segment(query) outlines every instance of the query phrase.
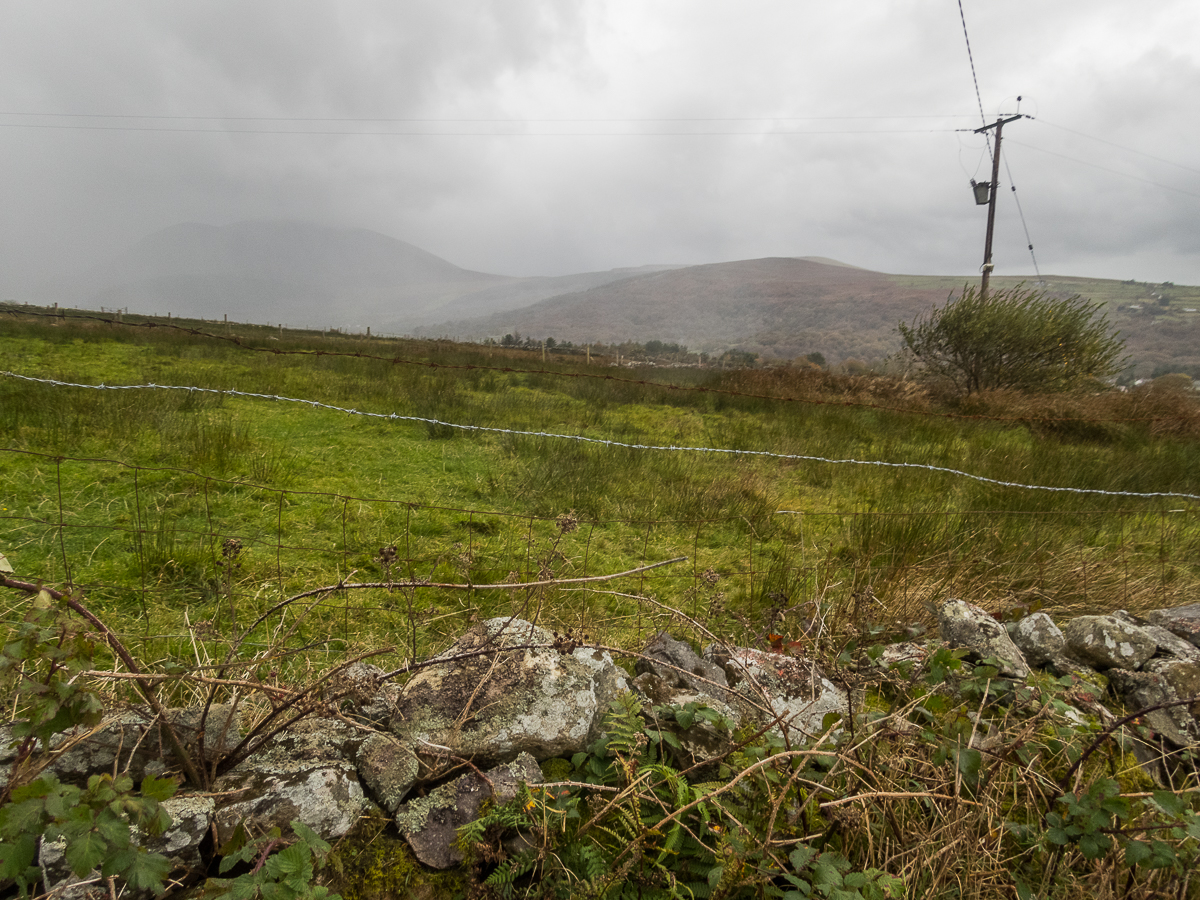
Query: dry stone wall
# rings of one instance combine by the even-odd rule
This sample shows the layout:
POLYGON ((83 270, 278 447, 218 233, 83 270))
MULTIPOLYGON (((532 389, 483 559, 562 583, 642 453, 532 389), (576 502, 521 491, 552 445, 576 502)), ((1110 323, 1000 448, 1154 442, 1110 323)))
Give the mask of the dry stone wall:
MULTIPOLYGON (((348 832, 365 811, 377 806, 391 816, 421 862, 436 869, 454 866, 463 859, 454 845, 455 830, 475 817, 485 799, 503 802, 515 795, 518 784, 541 781, 540 763, 577 754, 602 737, 606 713, 618 695, 631 690, 648 718, 692 704, 709 708, 724 724, 772 732, 796 745, 826 731, 849 711, 848 690, 812 661, 757 649, 713 645, 700 652, 663 632, 654 637, 639 656, 633 678, 605 652, 582 646, 518 618, 480 622, 401 687, 390 683, 378 668, 360 662, 339 675, 332 688, 341 706, 337 717, 308 717, 276 735, 265 748, 223 775, 205 797, 183 795, 170 802, 176 825, 158 840, 181 872, 204 865, 199 845, 210 833, 224 841, 240 823, 257 832, 299 819, 329 841, 348 832)), ((1038 669, 1079 678, 1096 687, 1093 705, 1084 711, 1115 720, 1109 706, 1151 710, 1143 720, 1156 740, 1173 749, 1196 744, 1200 728, 1200 604, 1154 613, 1141 620, 1124 613, 1077 617, 1060 627, 1047 615, 1038 612, 1006 627, 978 606, 952 598, 941 605, 938 617, 942 643, 965 650, 970 659, 995 661, 1003 678, 1022 679, 1038 669)), ((115 715, 87 738, 73 741, 52 766, 62 779, 78 782, 99 771, 162 772, 169 764, 151 716, 135 709, 115 715)), ((678 730, 682 766, 701 763, 729 750, 731 730, 705 722, 678 730)), ((217 747, 232 748, 242 732, 231 710, 213 708, 202 733, 188 732, 198 719, 194 711, 172 712, 177 728, 193 742, 207 737, 217 747)), ((940 642, 889 645, 881 658, 884 664, 922 662, 940 642)), ((44 847, 48 882, 64 876, 53 846, 44 847)), ((671 716, 663 716, 662 727, 677 728, 671 716)))

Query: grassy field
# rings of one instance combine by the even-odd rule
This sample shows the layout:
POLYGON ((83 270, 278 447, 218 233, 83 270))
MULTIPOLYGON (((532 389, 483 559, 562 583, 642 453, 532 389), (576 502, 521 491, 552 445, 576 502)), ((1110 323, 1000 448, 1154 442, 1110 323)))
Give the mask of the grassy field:
POLYGON ((0 377, 1 549, 20 576, 79 585, 96 608, 149 659, 203 657, 270 606, 296 593, 343 581, 424 580, 463 587, 330 592, 295 622, 292 608, 272 628, 290 628, 333 656, 386 644, 401 658, 441 648, 476 617, 513 612, 629 647, 663 624, 689 631, 645 597, 675 606, 736 640, 761 643, 769 631, 797 631, 814 616, 830 624, 868 619, 891 627, 928 620, 927 604, 953 592, 993 608, 1136 609, 1188 602, 1200 581, 1200 530, 1194 498, 1103 495, 1076 491, 1200 494, 1200 416, 1191 397, 1162 390, 1055 400, 995 396, 955 405, 904 382, 796 370, 616 369, 611 363, 446 343, 364 339, 176 321, 168 328, 8 314, 0 318, 0 367, 12 374, 87 385, 174 385, 209 390, 95 390, 0 377), (617 573, 679 557, 687 559, 605 583, 524 588, 514 584, 617 573), (231 395, 230 390, 316 401, 304 403, 231 395), (1074 489, 1048 492, 994 482, 1074 489), (195 326, 239 342, 188 333, 195 326), (960 470, 993 482, 922 467, 960 470))
MULTIPOLYGON (((609 744, 543 765, 575 787, 520 796, 519 808, 489 807, 472 834, 476 865, 442 875, 421 869, 387 820, 370 817, 337 846, 334 887, 349 900, 395 896, 634 896, 757 897, 1141 898, 1196 895, 1194 767, 1178 795, 1157 790, 1127 748, 1075 712, 1084 684, 1039 673, 1016 685, 941 648, 921 670, 880 668, 876 642, 928 628, 931 604, 956 595, 1000 613, 1134 611, 1195 601, 1200 582, 1200 403, 1179 377, 1124 391, 1045 397, 998 393, 954 400, 907 381, 803 369, 644 368, 451 343, 384 340, 180 320, 105 322, 87 313, 0 308, 0 549, 17 579, 68 588, 108 625, 173 704, 246 695, 241 711, 260 726, 279 701, 360 653, 394 672, 443 648, 479 618, 515 613, 628 657, 659 627, 700 644, 716 636, 760 649, 792 641, 852 691, 857 708, 813 748, 791 749, 739 730, 737 748, 717 766, 679 771, 631 694, 607 720, 609 744), (541 838, 538 853, 512 853, 497 842, 516 825, 541 838)), ((46 685, 16 640, 4 645, 26 677, 6 700, 18 717, 39 708, 46 685)), ((31 615, 33 586, 0 594, 7 627, 31 615)), ((69 661, 95 685, 120 666, 89 654, 69 661)), ((106 702, 140 699, 126 680, 103 686, 106 702)), ((313 692, 300 712, 326 714, 331 696, 313 692)), ((55 653, 64 633, 48 628, 40 638, 55 653)))

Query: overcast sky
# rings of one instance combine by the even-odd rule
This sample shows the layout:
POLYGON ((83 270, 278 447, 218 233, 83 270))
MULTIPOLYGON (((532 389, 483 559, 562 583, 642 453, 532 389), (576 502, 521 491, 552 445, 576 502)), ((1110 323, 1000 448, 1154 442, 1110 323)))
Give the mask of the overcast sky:
MULTIPOLYGON (((556 274, 655 263, 690 264, 769 256, 820 255, 891 273, 969 274, 981 263, 986 210, 973 205, 968 179, 990 177, 984 140, 968 131, 982 123, 956 0, 862 0, 850 3, 766 0, 236 0, 165 3, 160 0, 0 0, 0 289, 98 260, 172 223, 286 218, 382 231, 470 268, 513 275, 556 274)), ((1004 149, 1042 272, 1200 284, 1200 5, 1193 0, 962 0, 986 118, 1019 110, 1037 117, 1006 126, 1004 149)), ((1004 167, 995 254, 998 274, 1030 274, 1033 267, 1004 167)))

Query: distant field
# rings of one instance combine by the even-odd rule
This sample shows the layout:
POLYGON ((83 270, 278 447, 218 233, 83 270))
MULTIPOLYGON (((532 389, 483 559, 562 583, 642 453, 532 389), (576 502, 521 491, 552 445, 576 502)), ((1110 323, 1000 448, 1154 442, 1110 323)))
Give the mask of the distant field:
MULTIPOLYGON (((1200 286, 1190 286, 1048 275, 1039 286, 1032 278, 996 277, 991 282, 998 287, 1011 287, 1021 283, 1044 290, 1053 295, 1080 295, 1102 305, 1111 326, 1123 336, 1139 377, 1179 370, 1200 378, 1200 286)), ((890 276, 899 285, 922 289, 939 289, 948 294, 962 289, 964 279, 951 277, 914 276, 890 276)))
POLYGON ((1194 399, 1147 392, 1022 405, 1004 397, 952 409, 907 383, 806 371, 628 370, 582 360, 435 342, 369 340, 206 324, 246 346, 179 330, 0 314, 0 358, 9 373, 94 385, 172 385, 270 394, 424 421, 366 417, 298 403, 202 392, 73 388, 0 377, 1 549, 21 576, 77 584, 146 658, 213 653, 231 633, 286 596, 342 581, 425 580, 464 587, 330 592, 299 619, 280 620, 335 656, 366 647, 395 644, 397 659, 441 647, 474 618, 513 611, 629 646, 672 619, 646 597, 670 604, 740 641, 761 642, 768 630, 798 630, 815 614, 834 622, 855 612, 888 626, 927 619, 926 603, 952 592, 989 605, 1083 609, 1143 608, 1193 600, 1200 581, 1200 523, 1194 498, 1102 495, 1010 487, 919 466, 953 469, 1001 482, 1103 491, 1200 494, 1200 455, 1194 399), (495 591, 470 586, 611 574, 679 557, 686 560, 610 582, 495 591), (379 560, 382 547, 397 548, 391 570, 379 560))

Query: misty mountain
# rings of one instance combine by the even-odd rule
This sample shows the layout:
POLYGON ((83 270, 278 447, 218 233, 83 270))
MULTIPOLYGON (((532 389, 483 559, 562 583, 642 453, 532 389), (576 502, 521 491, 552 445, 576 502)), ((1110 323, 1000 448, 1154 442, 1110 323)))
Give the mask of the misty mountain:
POLYGON ((435 308, 462 295, 512 280, 499 276, 465 270, 410 244, 364 229, 339 229, 294 222, 243 222, 221 227, 194 223, 176 225, 150 235, 122 254, 90 270, 72 286, 74 295, 85 304, 208 318, 230 317, 260 322, 282 322, 293 326, 366 325, 435 308))
POLYGON ((466 270, 408 243, 366 229, 340 229, 299 222, 243 222, 225 226, 184 223, 156 232, 122 253, 57 288, 57 299, 89 307, 128 308, 134 311, 206 318, 285 324, 296 327, 344 327, 403 333, 431 321, 481 315, 528 305, 551 296, 587 288, 626 277, 641 270, 622 270, 557 277, 515 278, 466 270))

